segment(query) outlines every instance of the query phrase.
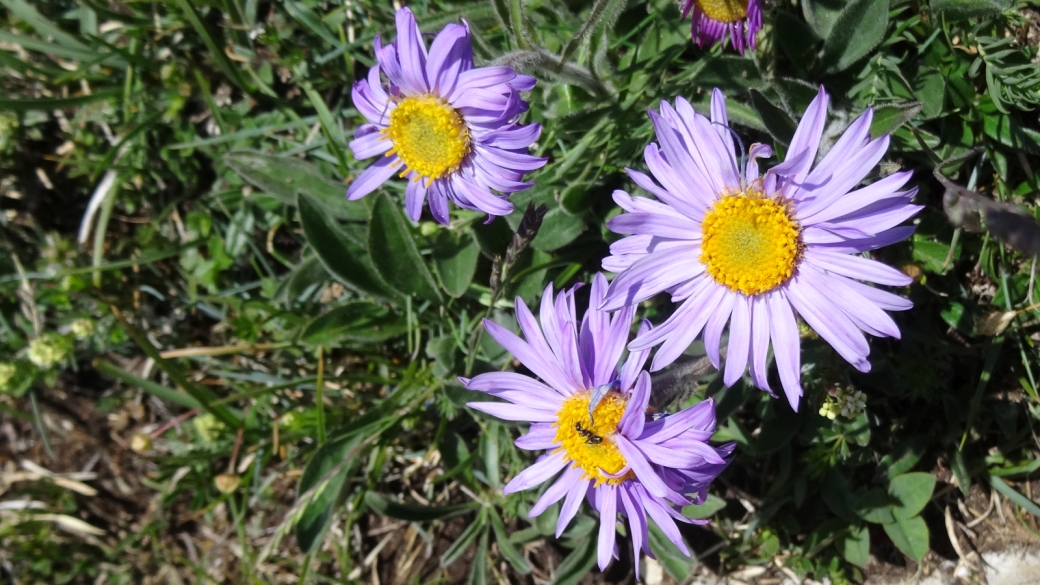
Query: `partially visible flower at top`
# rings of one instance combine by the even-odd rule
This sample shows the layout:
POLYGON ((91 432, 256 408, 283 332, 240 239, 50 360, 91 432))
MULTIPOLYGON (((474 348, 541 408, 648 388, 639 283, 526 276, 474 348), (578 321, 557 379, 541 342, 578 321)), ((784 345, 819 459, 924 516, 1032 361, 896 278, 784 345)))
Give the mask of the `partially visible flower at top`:
MULTIPOLYGON (((557 524, 557 537, 564 532, 585 497, 601 516, 598 540, 598 565, 603 570, 614 555, 617 514, 627 518, 635 559, 649 545, 647 521, 648 515, 678 548, 689 555, 674 521, 701 524, 708 522, 686 518, 675 508, 704 501, 707 486, 726 466, 735 444, 713 447, 706 443, 715 431, 714 404, 710 399, 667 417, 648 408, 652 381, 643 367, 648 351, 632 351, 625 362, 620 362, 635 313, 631 306, 611 314, 598 308, 608 287, 605 277, 597 273, 592 286, 590 305, 579 325, 575 313, 574 288, 560 293, 553 302, 552 285, 545 290, 541 303, 540 324, 520 298, 516 298, 516 315, 526 341, 490 320, 483 323, 488 333, 542 380, 511 372, 484 373, 463 382, 468 389, 482 391, 509 402, 474 402, 468 406, 503 419, 533 422, 529 432, 515 441, 518 448, 546 452, 535 463, 512 479, 502 491, 506 494, 533 488, 561 473, 528 513, 534 518, 560 499, 564 500, 557 524)), ((645 320, 640 331, 647 332, 650 326, 645 320)))
POLYGON ((691 29, 692 41, 702 47, 706 44, 714 44, 720 41, 724 44, 728 38, 732 46, 743 56, 746 46, 754 51, 756 44, 756 36, 762 25, 762 9, 763 0, 686 0, 682 13, 683 19, 692 13, 691 29))
POLYGON ((408 217, 418 222, 425 199, 429 197, 431 214, 439 223, 449 224, 449 201, 460 207, 499 216, 510 214, 514 205, 492 190, 508 195, 534 185, 523 181, 524 174, 542 167, 547 160, 529 155, 526 150, 540 137, 540 124, 520 125, 519 118, 528 106, 519 93, 533 88, 536 80, 504 66, 474 67, 469 24, 448 24, 434 39, 428 52, 411 11, 406 7, 396 11, 397 40, 385 46, 377 36, 374 42, 377 64, 370 69, 367 80, 360 80, 353 86, 352 101, 368 122, 359 127, 350 146, 356 159, 380 158, 353 181, 346 194, 351 201, 367 195, 396 173, 408 179, 404 201, 408 217), (388 87, 382 83, 380 71, 389 79, 388 87))
POLYGON ((864 187, 856 188, 887 151, 889 136, 870 139, 871 109, 856 119, 813 169, 827 114, 828 95, 821 88, 796 129, 785 161, 760 175, 757 159, 772 156, 769 145, 751 144, 745 168, 738 167, 723 96, 716 88, 711 100, 711 121, 696 112, 686 100, 678 97, 675 107, 662 101, 660 113, 649 112, 660 143, 645 148, 646 164, 661 186, 642 172, 627 170, 633 181, 660 201, 614 191, 614 199, 626 212, 606 224, 614 232, 631 236, 611 244, 612 255, 603 260, 603 268, 620 274, 611 283, 603 310, 617 310, 666 291, 680 306, 659 328, 640 334, 628 347, 637 352, 660 344, 651 368, 653 372, 673 363, 703 330, 707 356, 719 368, 721 335, 728 321, 730 330, 723 382, 732 386, 748 368, 755 386, 770 392, 766 364, 771 343, 784 393, 796 411, 801 396, 799 332, 795 312, 857 370, 870 371, 869 345, 863 333, 899 338, 899 328, 885 310, 907 310, 912 302, 859 281, 902 287, 913 281, 898 270, 859 254, 909 238, 915 227, 899 225, 923 208, 910 203, 918 189, 902 190, 912 172, 898 172, 864 187))
POLYGON ((65 337, 55 333, 46 333, 29 342, 28 357, 33 364, 42 369, 48 369, 61 362, 70 354, 72 349, 71 344, 65 337))

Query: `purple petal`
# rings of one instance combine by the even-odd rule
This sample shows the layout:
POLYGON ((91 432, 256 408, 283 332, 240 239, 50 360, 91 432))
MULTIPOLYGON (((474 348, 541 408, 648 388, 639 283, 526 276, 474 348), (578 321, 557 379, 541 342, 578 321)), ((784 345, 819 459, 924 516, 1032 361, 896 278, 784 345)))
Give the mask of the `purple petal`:
POLYGON ((604 570, 609 563, 614 550, 616 531, 616 513, 617 500, 616 487, 610 484, 603 484, 596 488, 596 493, 600 516, 600 524, 598 536, 598 542, 597 559, 600 570, 604 570))
POLYGON ((890 245, 904 240, 912 235, 916 226, 899 226, 878 234, 872 237, 863 240, 851 241, 847 241, 836 244, 826 244, 826 249, 836 252, 843 253, 857 253, 872 250, 890 245))
POLYGON ((643 432, 650 395, 651 385, 650 377, 648 372, 642 371, 638 377, 621 419, 618 425, 618 432, 628 437, 639 437, 643 432))
POLYGON ((381 185, 398 171, 402 162, 397 156, 392 156, 379 159, 359 175, 348 187, 347 200, 356 200, 370 193, 381 185))
POLYGON ((778 290, 764 296, 769 306, 770 322, 770 331, 774 356, 784 391, 793 410, 797 412, 800 398, 804 394, 800 382, 800 338, 797 324, 790 306, 783 292, 778 290))
POLYGON ((812 215, 799 214, 798 219, 803 225, 812 225, 820 222, 824 222, 857 212, 864 207, 872 204, 879 200, 883 200, 894 197, 902 198, 906 195, 897 193, 913 175, 912 171, 906 171, 892 174, 869 185, 841 196, 826 207, 822 207, 812 215))
POLYGON ((542 128, 540 124, 536 123, 527 125, 520 125, 495 131, 490 133, 481 140, 481 143, 493 147, 508 150, 519 150, 526 149, 535 142, 539 138, 542 128))
POLYGON ((786 160, 791 161, 796 156, 802 156, 801 164, 791 170, 790 175, 796 183, 800 183, 805 179, 814 160, 817 152, 827 116, 829 97, 821 85, 817 96, 810 104, 798 125, 789 147, 786 160))
POLYGON ((617 489, 630 527, 629 534, 632 541, 634 563, 636 574, 636 581, 639 582, 640 553, 644 544, 648 542, 648 528, 645 515, 642 506, 635 501, 635 497, 627 485, 623 484, 617 489))
POLYGON ((514 445, 521 449, 528 450, 547 450, 555 448, 556 444, 555 441, 556 429, 550 424, 535 423, 531 427, 527 434, 520 437, 514 441, 514 445))
POLYGON ((758 143, 754 143, 749 147, 748 158, 745 170, 745 179, 750 183, 759 177, 759 170, 757 158, 768 158, 772 156, 772 149, 769 145, 758 143))
MULTIPOLYGON (((867 285, 853 280, 843 279, 845 285, 855 290, 861 295, 880 308, 889 311, 901 311, 911 309, 913 304, 910 300, 888 292, 867 285)), ((831 275, 832 278, 843 278, 831 275)))
POLYGON ((870 365, 865 358, 869 353, 869 347, 860 331, 822 292, 827 290, 825 282, 818 282, 806 273, 799 271, 786 288, 785 293, 793 306, 807 323, 816 331, 841 355, 854 366, 863 371, 869 371, 870 365))
POLYGON ((913 279, 896 269, 879 262, 858 256, 836 253, 821 247, 809 247, 805 252, 805 261, 824 270, 850 278, 868 281, 891 286, 906 286, 913 282, 913 279))
POLYGON ((581 479, 581 474, 579 474, 579 478, 571 483, 565 499, 560 511, 555 535, 558 540, 572 519, 573 519, 577 512, 581 503, 588 492, 591 481, 590 479, 581 479))
POLYGON ((377 131, 367 133, 351 141, 349 145, 355 159, 362 160, 383 154, 392 148, 392 142, 384 135, 377 131))
POLYGON ((751 334, 751 320, 748 298, 741 295, 735 300, 729 327, 729 340, 724 373, 724 382, 727 387, 733 385, 743 374, 747 365, 751 334))
POLYGON ((408 217, 414 222, 418 222, 421 216, 423 206, 427 192, 426 182, 424 178, 419 177, 418 180, 410 179, 406 187, 405 200, 405 206, 408 217))
POLYGON ((698 404, 666 417, 646 424, 643 433, 639 438, 640 442, 652 441, 658 443, 676 438, 693 430, 701 434, 706 441, 715 432, 716 422, 715 411, 713 399, 708 399, 698 404))
POLYGON ((644 508, 661 530, 676 547, 687 556, 691 556, 674 521, 667 511, 666 507, 653 498, 645 497, 642 502, 644 508))
POLYGON ((565 497, 570 487, 575 480, 580 479, 581 471, 575 468, 569 467, 563 473, 557 481, 549 488, 545 492, 539 499, 531 509, 528 516, 533 518, 541 514, 551 505, 565 497))
POLYGON ((401 68, 402 87, 410 93, 415 94, 426 94, 429 90, 429 85, 426 78, 426 65, 427 55, 426 48, 413 15, 406 6, 396 12, 396 26, 398 35, 395 43, 401 68))
POLYGON ((650 494, 662 498, 667 497, 674 492, 665 483, 637 447, 630 442, 625 436, 620 434, 614 436, 615 444, 636 476, 650 494))
MULTIPOLYGON (((536 400, 546 402, 561 401, 561 395, 558 391, 528 376, 512 372, 491 372, 478 375, 473 378, 465 385, 468 390, 483 391, 494 394, 504 390, 508 390, 526 393, 536 400)), ((565 396, 570 394, 561 394, 565 396)))
POLYGON ((638 303, 668 288, 700 275, 705 271, 705 267, 698 262, 677 261, 683 255, 692 255, 699 252, 699 246, 695 245, 671 248, 667 251, 650 254, 634 263, 631 267, 613 280, 608 289, 606 301, 600 309, 610 311, 619 309, 624 306, 638 303))
POLYGON ((769 326, 770 318, 766 302, 760 295, 751 299, 751 324, 752 336, 750 352, 750 371, 752 379, 757 387, 773 394, 768 383, 768 375, 766 363, 769 349, 769 326))
MULTIPOLYGON (((562 393, 574 390, 573 383, 560 369, 551 352, 545 350, 545 343, 539 332, 535 342, 539 345, 533 345, 523 341, 507 329, 489 320, 485 320, 484 324, 487 331, 497 342, 523 364, 548 384, 562 393)), ((519 321, 522 306, 527 309, 521 300, 517 307, 517 316, 519 321)))
MULTIPOLYGON (((620 387, 622 391, 626 391, 631 388, 642 369, 649 354, 649 349, 630 351, 629 355, 620 372, 620 387)), ((651 330, 652 326, 648 320, 643 319, 637 332, 637 337, 643 335, 651 330)))
POLYGON ((469 33, 468 27, 452 23, 447 25, 437 35, 431 45, 429 55, 429 59, 426 64, 426 75, 435 94, 442 96, 450 95, 465 64, 464 57, 471 52, 469 33))
POLYGON ((690 312, 693 316, 687 316, 681 326, 678 333, 670 336, 666 339, 657 352, 652 363, 651 371, 657 371, 674 362, 693 342, 728 291, 724 288, 705 278, 707 282, 707 292, 697 292, 684 301, 682 307, 691 304, 690 312))
POLYGON ((736 295, 729 294, 724 296, 716 308, 711 314, 704 328, 704 342, 706 354, 714 367, 720 370, 720 351, 721 339, 724 327, 729 321, 736 298, 736 295))
POLYGON ((697 221, 702 220, 706 210, 712 199, 711 197, 684 197, 686 191, 675 193, 659 186, 648 176, 635 170, 626 168, 626 172, 629 176, 639 187, 658 198, 658 199, 684 216, 697 221))
POLYGON ((513 404, 507 403, 477 402, 469 402, 466 406, 505 420, 513 421, 536 422, 555 422, 557 419, 557 413, 553 410, 546 410, 513 404))
POLYGON ((561 453, 554 453, 542 456, 532 465, 513 478, 503 489, 503 494, 508 494, 533 488, 548 480, 567 465, 561 453))
POLYGON ((372 68, 377 72, 375 84, 365 80, 360 80, 353 85, 352 92, 352 101, 355 106, 368 122, 385 127, 388 121, 389 107, 388 95, 378 86, 378 65, 372 68))

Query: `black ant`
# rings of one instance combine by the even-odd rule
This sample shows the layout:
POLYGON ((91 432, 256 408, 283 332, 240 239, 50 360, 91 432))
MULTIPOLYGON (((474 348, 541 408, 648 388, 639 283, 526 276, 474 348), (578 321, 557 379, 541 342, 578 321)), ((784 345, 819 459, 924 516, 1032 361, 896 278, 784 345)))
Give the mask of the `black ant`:
POLYGON ((575 422, 575 429, 581 436, 585 438, 587 444, 591 444, 593 445, 602 443, 603 438, 595 434, 590 430, 586 429, 582 427, 580 422, 575 422))

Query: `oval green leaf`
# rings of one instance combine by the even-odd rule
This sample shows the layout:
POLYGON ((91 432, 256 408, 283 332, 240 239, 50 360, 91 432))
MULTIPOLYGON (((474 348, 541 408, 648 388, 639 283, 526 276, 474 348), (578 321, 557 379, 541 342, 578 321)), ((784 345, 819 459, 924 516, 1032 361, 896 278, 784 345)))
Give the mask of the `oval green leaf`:
POLYGON ((892 479, 889 485, 889 493, 899 502, 893 506, 893 513, 896 518, 909 518, 920 513, 931 497, 936 481, 934 476, 928 473, 917 472, 900 475, 892 479))
POLYGON ((469 232, 460 234, 447 230, 441 230, 433 253, 434 265, 442 287, 452 298, 459 298, 466 292, 473 280, 480 254, 480 248, 475 239, 469 232))
POLYGON ((366 251, 356 243, 330 218, 322 205, 314 197, 300 192, 296 200, 305 237, 327 271, 348 288, 363 295, 370 295, 391 300, 400 300, 401 297, 386 285, 375 271, 366 251))
POLYGON ((910 518, 898 519, 894 522, 883 525, 886 533, 897 547, 905 554, 919 563, 929 549, 929 533, 928 528, 924 520, 918 516, 910 518))
POLYGON ((385 195, 380 195, 375 198, 368 235, 369 249, 373 263, 385 281, 402 293, 440 302, 442 299, 436 284, 417 247, 409 226, 399 206, 385 195))
POLYGON ((407 330, 407 324, 404 319, 381 307, 367 302, 354 302, 343 306, 337 307, 311 321, 303 331, 302 340, 313 345, 326 345, 341 341, 380 342, 404 334, 407 330))

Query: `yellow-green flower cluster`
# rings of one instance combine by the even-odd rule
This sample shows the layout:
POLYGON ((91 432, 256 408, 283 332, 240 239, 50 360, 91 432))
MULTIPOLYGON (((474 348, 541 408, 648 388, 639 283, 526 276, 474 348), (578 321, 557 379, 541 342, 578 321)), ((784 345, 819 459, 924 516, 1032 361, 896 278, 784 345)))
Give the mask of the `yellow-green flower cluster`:
POLYGON ((83 318, 73 321, 70 327, 72 333, 76 339, 85 339, 91 337, 95 330, 95 324, 92 320, 83 318))
POLYGON ((11 363, 0 363, 0 394, 7 393, 13 389, 18 373, 18 369, 16 365, 11 363))
POLYGON ((63 361, 70 354, 72 349, 71 344, 68 339, 60 335, 52 333, 47 333, 33 340, 30 344, 28 350, 28 358, 33 364, 42 369, 48 369, 63 361))
POLYGON ((852 419, 856 418, 865 411, 866 402, 864 393, 851 387, 847 388, 839 387, 830 391, 819 411, 819 414, 833 420, 839 415, 845 418, 852 419))

